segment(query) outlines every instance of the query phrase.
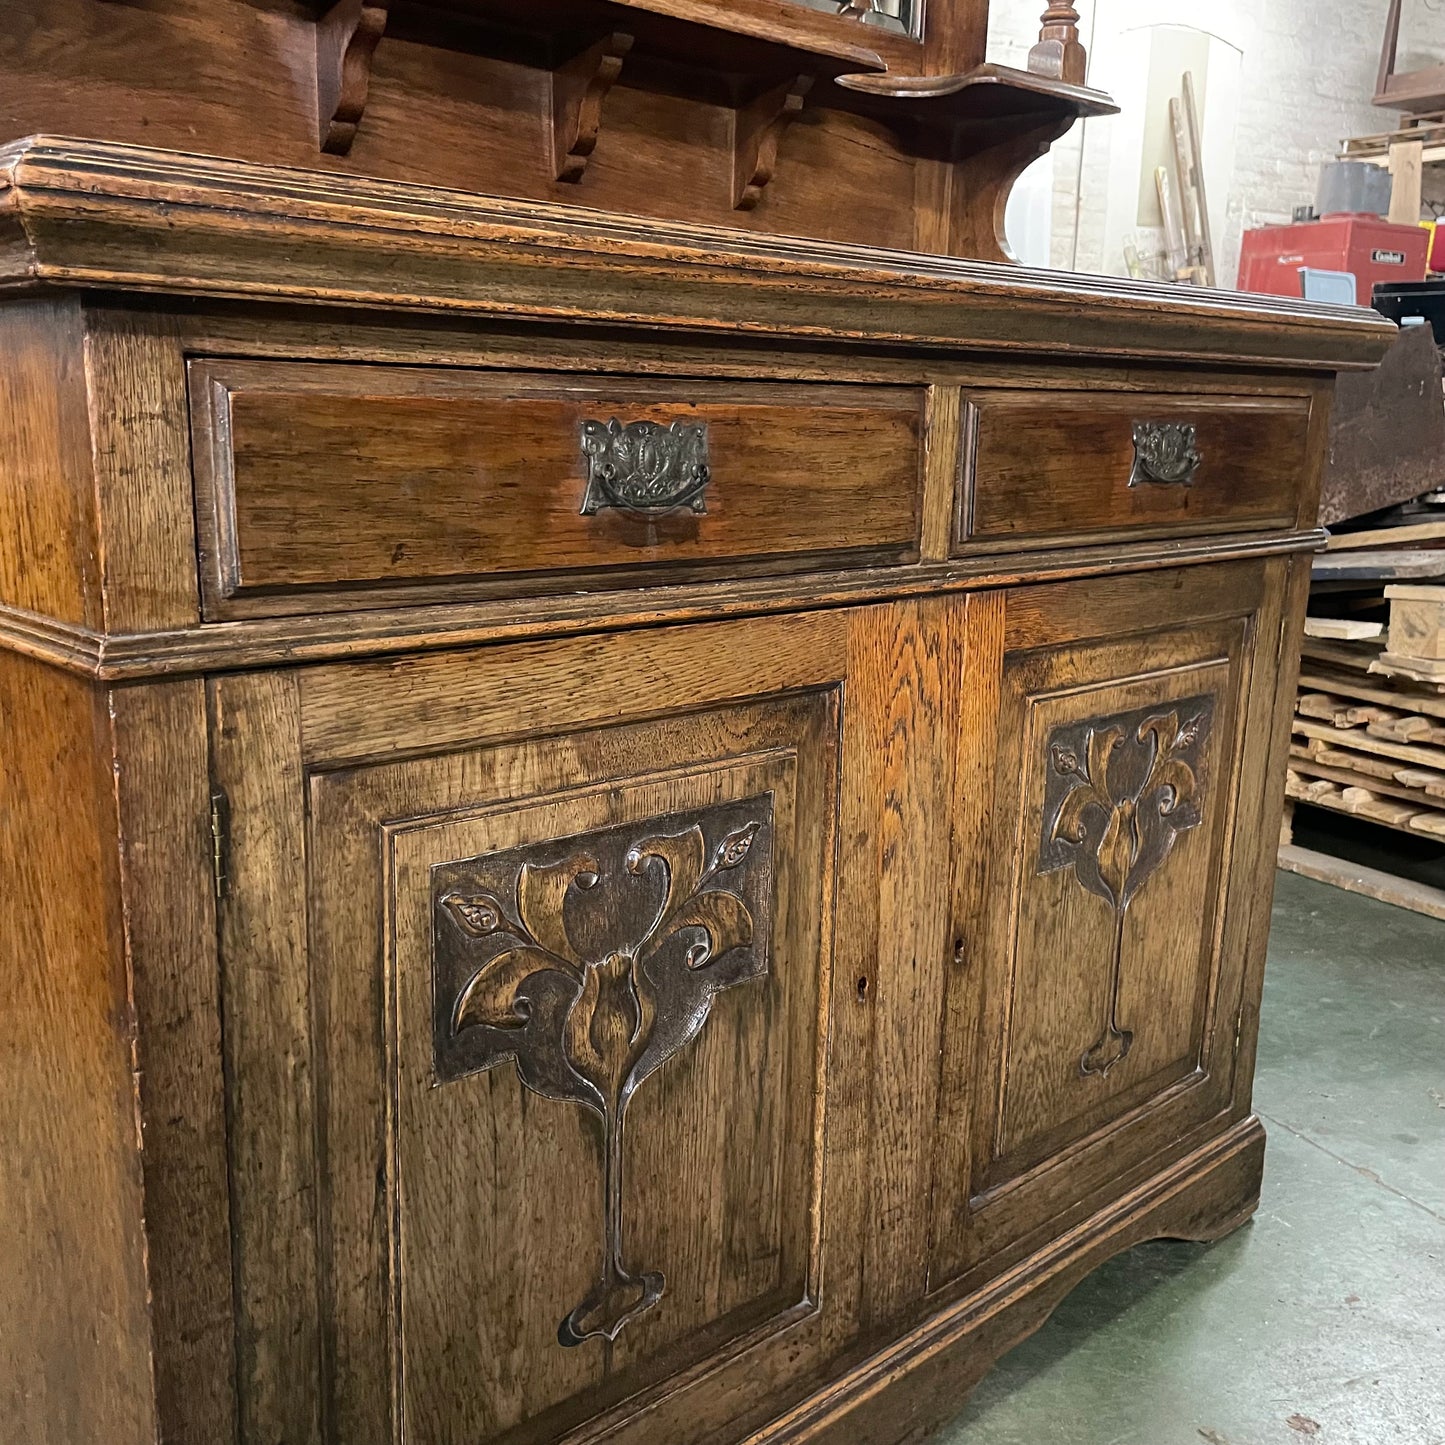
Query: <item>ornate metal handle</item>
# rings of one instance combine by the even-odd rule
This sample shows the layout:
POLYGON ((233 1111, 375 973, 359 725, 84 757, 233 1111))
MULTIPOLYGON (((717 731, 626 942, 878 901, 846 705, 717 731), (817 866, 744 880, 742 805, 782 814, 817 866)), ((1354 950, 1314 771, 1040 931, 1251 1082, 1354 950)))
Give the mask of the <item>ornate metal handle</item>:
POLYGON ((1196 447, 1196 427, 1192 424, 1151 421, 1139 421, 1133 427, 1135 459, 1128 485, 1155 484, 1191 484, 1203 459, 1196 447))
POLYGON ((592 515, 606 507, 649 513, 685 507, 696 513, 706 513, 704 491, 710 479, 707 425, 673 421, 669 427, 648 420, 624 424, 615 418, 605 423, 593 420, 582 421, 580 442, 588 467, 587 488, 580 514, 592 515))

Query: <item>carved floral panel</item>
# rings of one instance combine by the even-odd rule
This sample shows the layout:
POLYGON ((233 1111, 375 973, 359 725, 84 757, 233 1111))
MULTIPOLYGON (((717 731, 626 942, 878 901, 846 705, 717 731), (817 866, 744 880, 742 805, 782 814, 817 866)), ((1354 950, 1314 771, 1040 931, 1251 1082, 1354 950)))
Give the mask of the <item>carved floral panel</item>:
POLYGON ((611 1340, 662 1297, 666 1281, 658 1270, 629 1268, 625 1252, 623 1146, 628 1106, 638 1087, 700 1034, 716 993, 767 973, 772 889, 772 796, 768 795, 498 852, 433 869, 434 979, 433 1051, 436 1079, 442 1084, 512 1060, 522 1085, 548 1099, 579 1105, 599 1118, 603 1136, 604 1228, 596 1284, 560 1321, 558 1342, 572 1347, 597 1336, 611 1340))
POLYGON ((1205 789, 1204 758, 1213 720, 1213 698, 1196 697, 1177 703, 1081 721, 1054 729, 1048 740, 1043 826, 1038 869, 1042 875, 1070 867, 1079 885, 1108 905, 1114 921, 1110 981, 1099 1037, 1081 1056, 1080 1071, 1083 1076, 1105 1075, 1129 1054, 1135 1032, 1121 1022, 1119 1005, 1127 913, 1134 898, 1166 862, 1179 836, 1202 822, 1205 789))

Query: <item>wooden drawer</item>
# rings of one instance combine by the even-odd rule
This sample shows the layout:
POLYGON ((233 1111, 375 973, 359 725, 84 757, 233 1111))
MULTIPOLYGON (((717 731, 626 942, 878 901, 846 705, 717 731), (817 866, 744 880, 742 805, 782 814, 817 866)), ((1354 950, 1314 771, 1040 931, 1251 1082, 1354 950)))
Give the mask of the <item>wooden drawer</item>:
POLYGON ((1256 396, 1090 391, 1000 390, 966 392, 965 453, 956 534, 956 547, 1030 545, 1043 542, 1292 527, 1309 474, 1310 399, 1305 396, 1256 396))
POLYGON ((209 616, 239 616, 346 607, 365 602, 526 593, 912 559, 917 553, 920 515, 923 393, 920 388, 632 378, 350 364, 200 360, 189 364, 204 597, 209 616))

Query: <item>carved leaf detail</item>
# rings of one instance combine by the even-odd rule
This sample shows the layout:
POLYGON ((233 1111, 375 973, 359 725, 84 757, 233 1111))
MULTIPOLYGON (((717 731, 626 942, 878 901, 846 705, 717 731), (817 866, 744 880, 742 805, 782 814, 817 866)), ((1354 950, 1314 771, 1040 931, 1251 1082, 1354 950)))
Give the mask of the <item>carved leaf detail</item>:
POLYGON ((753 920, 742 900, 734 893, 720 890, 698 893, 674 918, 670 935, 689 928, 701 928, 706 935, 705 940, 694 944, 688 949, 686 960, 688 967, 694 969, 705 967, 731 950, 752 943, 753 920))
POLYGON ((522 864, 517 883, 518 910, 522 921, 537 944, 559 958, 580 968, 581 962, 572 946, 566 930, 563 905, 567 892, 574 882, 584 890, 596 885, 598 862, 588 854, 578 854, 551 865, 538 867, 528 863, 522 864))
POLYGON ((723 838, 717 850, 713 866, 718 869, 731 869, 740 865, 747 857, 751 849, 753 841, 761 825, 755 821, 723 838))
POLYGON ((1079 765, 1077 754, 1069 749, 1057 747, 1050 751, 1056 771, 1079 779, 1079 784, 1067 793, 1053 828, 1054 837, 1067 839, 1072 842, 1083 842, 1085 835, 1084 813, 1093 805, 1108 814, 1112 811, 1113 801, 1107 790, 1107 775, 1109 759, 1124 734, 1118 729, 1090 732, 1087 741, 1088 762, 1087 771, 1079 765))
POLYGON ((530 1002, 518 992, 527 979, 536 973, 557 967, 557 960, 542 950, 527 945, 500 953, 478 971, 459 996, 453 1015, 453 1029, 459 1030, 480 1025, 501 1028, 522 1028, 532 1016, 530 1002))
POLYGON ((453 892, 441 898, 441 905, 448 910, 466 934, 474 938, 480 938, 496 932, 504 927, 505 919, 500 901, 493 895, 486 893, 467 895, 453 892))
POLYGON ((655 836, 644 839, 629 850, 626 860, 628 871, 636 876, 642 874, 654 859, 665 864, 667 880, 663 902, 652 925, 639 943, 639 949, 650 939, 665 937, 673 931, 673 917, 697 889, 702 878, 706 860, 706 844, 701 828, 695 826, 680 834, 655 836))

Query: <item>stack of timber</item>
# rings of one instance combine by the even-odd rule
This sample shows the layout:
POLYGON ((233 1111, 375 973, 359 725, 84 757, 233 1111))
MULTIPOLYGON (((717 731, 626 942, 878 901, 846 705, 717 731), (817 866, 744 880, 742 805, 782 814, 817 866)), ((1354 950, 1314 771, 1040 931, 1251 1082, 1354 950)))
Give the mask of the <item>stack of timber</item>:
POLYGON ((1335 618, 1312 618, 1307 622, 1286 789, 1293 800, 1360 817, 1403 831, 1445 839, 1445 586, 1386 586, 1383 593, 1390 610, 1388 629, 1384 623, 1335 618))

